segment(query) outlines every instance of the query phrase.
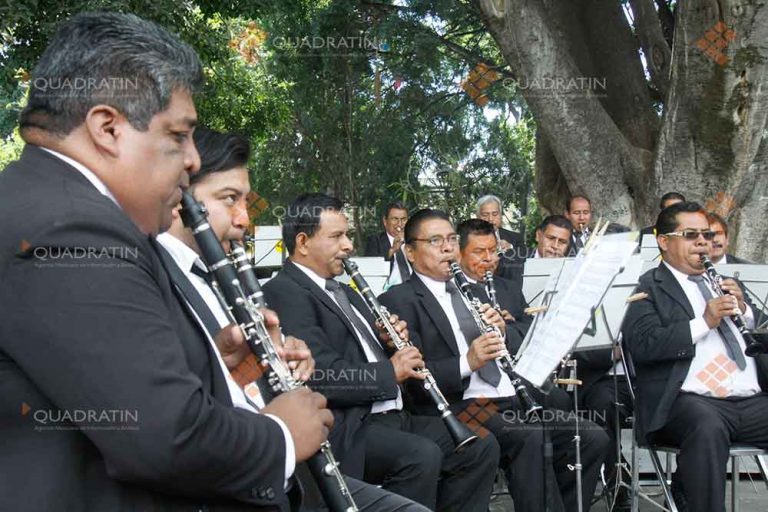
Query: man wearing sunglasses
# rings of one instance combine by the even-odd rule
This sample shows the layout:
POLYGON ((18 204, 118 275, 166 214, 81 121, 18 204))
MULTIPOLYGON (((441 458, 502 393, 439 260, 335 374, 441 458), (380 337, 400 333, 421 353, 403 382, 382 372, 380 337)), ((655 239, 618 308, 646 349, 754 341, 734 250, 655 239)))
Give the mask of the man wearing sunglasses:
POLYGON ((742 314, 748 327, 753 329, 755 316, 738 283, 726 278, 721 285, 728 294, 718 298, 704 271, 700 255, 708 253, 715 235, 701 206, 692 202, 682 202, 662 210, 656 222, 657 239, 663 258, 662 263, 642 276, 637 291, 648 294, 647 298, 630 304, 623 332, 625 342, 636 368, 638 435, 652 443, 676 446, 680 449, 677 472, 673 484, 673 493, 684 497, 690 510, 724 512, 726 462, 730 445, 736 443, 768 448, 768 383, 764 357, 751 358, 744 355, 745 343, 729 317, 735 314, 742 314))

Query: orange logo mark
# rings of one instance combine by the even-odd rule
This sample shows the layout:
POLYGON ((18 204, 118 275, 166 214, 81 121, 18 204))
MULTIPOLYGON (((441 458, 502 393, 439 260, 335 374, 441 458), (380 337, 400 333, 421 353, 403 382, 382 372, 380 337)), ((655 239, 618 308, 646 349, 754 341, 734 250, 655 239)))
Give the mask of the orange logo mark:
POLYGON ((705 35, 696 42, 697 47, 706 55, 723 67, 729 62, 729 58, 722 52, 735 38, 735 32, 722 22, 718 22, 714 27, 706 31, 705 35))
POLYGON ((482 92, 494 82, 500 79, 500 74, 491 69, 485 64, 479 62, 469 74, 468 78, 461 83, 462 88, 476 104, 482 107, 488 103, 489 97, 482 92))
POLYGON ((728 390, 723 384, 738 367, 735 362, 721 353, 703 369, 697 373, 696 377, 701 382, 717 397, 723 397, 728 394, 728 390))
POLYGON ((712 197, 706 200, 704 207, 706 211, 712 212, 716 213, 727 220, 729 215, 736 207, 736 200, 733 196, 722 191, 720 191, 712 197))
POLYGON ((247 208, 247 212, 250 220, 252 221, 263 213, 269 206, 268 201, 255 192, 251 190, 246 197, 247 208))
POLYGON ((457 417, 469 427, 474 432, 481 438, 484 438, 491 433, 482 425, 486 422, 498 412, 498 406, 488 398, 478 398, 463 410, 457 417))
POLYGON ((21 408, 21 412, 22 416, 24 416, 28 414, 31 409, 31 407, 27 404, 23 402, 22 401, 21 408))
POLYGON ((20 244, 20 252, 23 253, 27 252, 30 249, 31 245, 28 241, 24 240, 22 240, 20 244))

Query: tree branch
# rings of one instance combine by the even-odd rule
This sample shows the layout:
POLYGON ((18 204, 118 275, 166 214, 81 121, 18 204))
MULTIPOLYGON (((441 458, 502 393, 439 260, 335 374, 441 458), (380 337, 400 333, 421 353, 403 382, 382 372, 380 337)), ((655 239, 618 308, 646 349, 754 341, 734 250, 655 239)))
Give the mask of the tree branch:
POLYGON ((629 0, 635 19, 635 28, 642 48, 645 55, 652 82, 658 90, 663 101, 669 90, 669 78, 671 54, 671 49, 664 37, 660 21, 652 0, 629 0))

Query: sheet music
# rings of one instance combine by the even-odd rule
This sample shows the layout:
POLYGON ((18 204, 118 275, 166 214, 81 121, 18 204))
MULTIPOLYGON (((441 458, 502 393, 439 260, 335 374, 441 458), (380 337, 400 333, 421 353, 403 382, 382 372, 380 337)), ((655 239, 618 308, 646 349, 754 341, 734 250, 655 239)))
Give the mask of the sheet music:
POLYGON ((598 306, 614 278, 626 265, 638 244, 634 241, 618 240, 609 235, 597 241, 597 245, 585 254, 581 253, 576 258, 573 265, 563 270, 558 287, 559 293, 555 293, 545 315, 538 321, 535 329, 530 334, 530 342, 515 369, 518 374, 537 386, 541 387, 561 360, 573 347, 590 321, 592 309, 598 306))

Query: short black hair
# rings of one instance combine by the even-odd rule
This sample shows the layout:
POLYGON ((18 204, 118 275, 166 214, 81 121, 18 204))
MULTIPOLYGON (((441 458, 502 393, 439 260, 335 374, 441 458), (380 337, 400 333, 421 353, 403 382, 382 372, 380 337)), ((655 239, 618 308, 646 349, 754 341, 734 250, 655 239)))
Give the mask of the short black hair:
POLYGON ((565 211, 571 212, 570 211, 571 205, 574 199, 583 199, 587 201, 591 209, 592 205, 590 200, 587 196, 577 194, 577 195, 570 196, 566 201, 565 206, 565 211))
POLYGON ((408 211, 407 209, 402 202, 398 201, 394 201, 394 202, 389 203, 386 207, 384 211, 384 218, 388 217, 392 209, 398 209, 408 211))
POLYGON ((720 215, 714 212, 708 212, 707 217, 709 224, 717 223, 721 225, 723 229, 725 236, 728 236, 728 225, 726 220, 720 215))
POLYGON ((225 171, 238 167, 246 166, 250 156, 250 143, 246 137, 236 134, 222 133, 199 126, 195 131, 193 137, 195 145, 200 155, 201 162, 200 171, 190 177, 190 184, 193 185, 199 182, 211 173, 225 171))
POLYGON ((305 233, 310 238, 319 230, 321 213, 328 210, 338 212, 343 209, 342 201, 334 197, 320 193, 306 193, 297 197, 289 206, 283 218, 282 229, 282 236, 284 245, 290 256, 294 252, 296 244, 296 238, 299 233, 305 233))
POLYGON ((451 222, 450 218, 447 213, 440 210, 426 208, 418 211, 409 218, 404 228, 404 240, 407 245, 412 245, 418 233, 421 224, 429 220, 436 219, 442 219, 451 222))
POLYGON ((673 232, 676 230, 679 224, 677 220, 677 215, 681 213, 701 213, 706 215, 706 213, 698 202, 688 202, 686 201, 674 204, 662 210, 658 216, 655 227, 657 236, 673 232))
POLYGON ((538 228, 538 230, 544 232, 549 225, 553 225, 557 227, 567 229, 569 233, 573 231, 573 225, 565 216, 561 215, 550 215, 544 219, 538 228))
POLYGON ((495 231, 494 226, 490 223, 482 219, 473 218, 461 222, 456 228, 459 239, 460 250, 463 250, 467 246, 469 237, 471 235, 494 235, 495 231))
POLYGON ((664 203, 670 200, 679 200, 685 203, 686 199, 682 194, 678 192, 672 191, 673 192, 668 192, 661 196, 660 200, 659 205, 660 210, 664 209, 664 203))

